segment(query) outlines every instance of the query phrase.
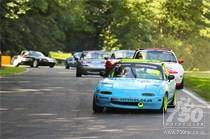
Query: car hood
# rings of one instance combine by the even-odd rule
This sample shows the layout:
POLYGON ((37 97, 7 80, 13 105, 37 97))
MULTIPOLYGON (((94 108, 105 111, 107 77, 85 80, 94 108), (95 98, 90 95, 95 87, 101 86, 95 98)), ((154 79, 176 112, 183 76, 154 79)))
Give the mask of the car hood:
POLYGON ((108 78, 104 79, 104 80, 100 82, 100 87, 103 88, 109 88, 109 87, 113 89, 129 89, 134 90, 132 89, 142 90, 153 89, 157 89, 161 88, 162 84, 163 86, 163 81, 161 80, 156 80, 144 79, 128 78, 108 78), (107 84, 109 85, 106 85, 107 84))
POLYGON ((111 79, 105 79, 99 83, 99 85, 97 89, 101 91, 108 91, 112 93, 112 97, 115 98, 128 98, 139 97, 144 96, 145 93, 149 93, 155 95, 155 96, 159 96, 163 95, 164 91, 164 85, 163 81, 159 80, 155 80, 137 79, 126 79, 115 78, 111 79))

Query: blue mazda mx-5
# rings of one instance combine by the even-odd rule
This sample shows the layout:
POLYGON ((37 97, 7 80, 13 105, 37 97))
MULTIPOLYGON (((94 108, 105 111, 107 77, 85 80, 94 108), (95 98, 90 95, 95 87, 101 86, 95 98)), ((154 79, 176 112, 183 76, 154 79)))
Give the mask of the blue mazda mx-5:
POLYGON ((175 107, 176 103, 176 91, 175 89, 176 83, 173 75, 168 75, 167 70, 163 64, 158 62, 147 62, 139 60, 121 60, 120 62, 115 64, 113 68, 108 77, 104 79, 98 83, 95 89, 93 100, 93 111, 97 113, 99 112, 103 112, 105 107, 106 108, 134 109, 136 110, 141 109, 145 109, 156 110, 162 112, 167 112, 167 106, 175 107))

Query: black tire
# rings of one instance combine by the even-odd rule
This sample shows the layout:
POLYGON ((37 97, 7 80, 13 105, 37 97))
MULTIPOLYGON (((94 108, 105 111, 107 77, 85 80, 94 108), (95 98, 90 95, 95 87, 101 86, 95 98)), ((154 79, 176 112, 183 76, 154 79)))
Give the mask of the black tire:
POLYGON ((171 108, 175 108, 176 106, 177 96, 175 91, 173 97, 173 98, 171 102, 169 103, 168 107, 171 108))
POLYGON ((76 77, 82 77, 82 75, 77 67, 76 72, 76 77))
MULTIPOLYGON (((165 102, 164 99, 166 99, 167 98, 167 101, 168 101, 168 95, 166 93, 165 96, 163 97, 163 102, 160 109, 158 110, 159 113, 166 113, 167 112, 167 107, 166 108, 164 108, 165 102)), ((168 107, 168 104, 167 104, 168 107)), ((167 102, 168 103, 168 102, 167 102)))
POLYGON ((102 113, 104 110, 104 108, 96 105, 95 98, 94 96, 93 101, 93 112, 96 113, 102 113))
POLYGON ((39 64, 38 60, 34 60, 33 63, 33 67, 38 68, 39 64))
POLYGON ((68 67, 66 64, 65 69, 69 69, 69 65, 68 67))
POLYGON ((54 65, 49 65, 50 68, 52 68, 56 65, 52 64, 54 65))

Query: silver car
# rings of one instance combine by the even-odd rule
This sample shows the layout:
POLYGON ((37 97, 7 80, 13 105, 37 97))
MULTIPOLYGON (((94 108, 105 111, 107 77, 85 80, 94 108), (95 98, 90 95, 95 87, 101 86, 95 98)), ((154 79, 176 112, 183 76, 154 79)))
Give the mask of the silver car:
POLYGON ((76 67, 77 63, 76 59, 78 59, 81 55, 82 52, 78 52, 74 53, 72 57, 66 59, 65 62, 65 68, 68 69, 72 67, 76 67))
POLYGON ((76 73, 76 77, 81 77, 83 75, 94 74, 94 75, 98 74, 102 71, 105 71, 105 62, 104 58, 105 54, 103 51, 85 51, 81 54, 80 58, 76 59, 77 60, 76 73))

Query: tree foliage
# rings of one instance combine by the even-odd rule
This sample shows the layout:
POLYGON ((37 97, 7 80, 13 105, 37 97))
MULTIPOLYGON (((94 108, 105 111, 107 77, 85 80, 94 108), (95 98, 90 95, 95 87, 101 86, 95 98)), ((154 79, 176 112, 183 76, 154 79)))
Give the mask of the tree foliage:
POLYGON ((42 51, 47 53, 51 50, 59 50, 68 52, 92 49, 104 49, 108 50, 119 49, 131 49, 153 47, 164 47, 172 49, 180 56, 184 57, 186 61, 185 67, 188 69, 199 68, 205 70, 209 70, 210 62, 201 62, 204 61, 209 61, 210 45, 210 4, 209 0, 123 0, 1 0, 0 14, 1 18, 0 27, 1 43, 2 51, 13 55, 24 49, 32 49, 42 51))

